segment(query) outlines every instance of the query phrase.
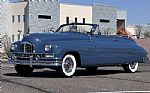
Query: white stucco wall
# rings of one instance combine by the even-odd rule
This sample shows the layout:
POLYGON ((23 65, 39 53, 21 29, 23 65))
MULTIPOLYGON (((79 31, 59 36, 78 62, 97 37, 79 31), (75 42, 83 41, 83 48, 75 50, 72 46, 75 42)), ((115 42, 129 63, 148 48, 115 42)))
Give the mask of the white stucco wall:
POLYGON ((83 18, 85 18, 85 22, 88 23, 92 23, 92 6, 88 6, 76 5, 64 4, 60 4, 60 25, 63 24, 67 23, 66 22, 66 17, 69 17, 69 21, 71 22, 75 22, 75 17, 76 17, 78 22, 82 23, 83 22, 83 18))
POLYGON ((117 10, 117 19, 125 20, 125 28, 127 28, 126 23, 127 25, 127 11, 121 10, 117 10))
POLYGON ((125 19, 126 21, 127 17, 127 12, 123 10, 117 10, 117 19, 125 19))
POLYGON ((18 39, 18 34, 19 34, 18 30, 22 31, 21 32, 21 37, 19 38, 22 38, 24 33, 24 24, 23 20, 24 10, 25 6, 26 8, 27 2, 21 2, 17 3, 10 3, 9 8, 10 8, 9 15, 9 26, 10 30, 9 31, 9 35, 12 41, 12 35, 16 36, 15 37, 14 40, 17 41, 18 39), (12 21, 12 15, 14 15, 15 16, 14 23, 12 21), (18 22, 18 15, 20 15, 20 22, 18 22))

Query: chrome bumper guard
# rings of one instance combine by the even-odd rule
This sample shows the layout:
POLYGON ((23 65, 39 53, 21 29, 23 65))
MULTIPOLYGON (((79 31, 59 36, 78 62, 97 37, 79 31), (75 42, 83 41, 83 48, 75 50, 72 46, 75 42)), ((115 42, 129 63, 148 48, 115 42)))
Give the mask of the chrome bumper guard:
POLYGON ((19 65, 29 65, 31 68, 35 66, 61 66, 62 59, 60 58, 53 58, 55 57, 51 58, 47 58, 46 60, 34 60, 36 59, 32 56, 29 57, 29 60, 20 60, 16 58, 18 57, 14 55, 12 58, 13 63, 14 61, 14 66, 19 65))

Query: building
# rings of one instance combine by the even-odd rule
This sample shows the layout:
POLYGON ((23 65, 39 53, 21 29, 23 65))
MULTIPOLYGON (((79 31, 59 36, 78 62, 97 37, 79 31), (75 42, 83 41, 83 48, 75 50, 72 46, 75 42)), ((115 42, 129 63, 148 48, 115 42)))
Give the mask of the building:
POLYGON ((1 6, 1 16, 0 23, 1 21, 0 28, 0 33, 2 33, 2 35, 7 34, 12 42, 16 41, 21 40, 22 37, 28 33, 48 32, 52 30, 54 30, 54 31, 62 24, 74 22, 87 23, 94 23, 99 24, 102 34, 116 34, 116 30, 121 27, 126 29, 126 23, 127 13, 126 11, 118 10, 115 6, 96 4, 94 4, 90 6, 81 5, 77 5, 60 3, 59 0, 19 0, 15 2, 9 2, 6 0, 1 0, 0 4, 1 6))
POLYGON ((136 40, 140 31, 139 39, 140 38, 150 37, 150 24, 149 23, 147 24, 136 24, 128 25, 127 27, 127 31, 129 31, 136 40))

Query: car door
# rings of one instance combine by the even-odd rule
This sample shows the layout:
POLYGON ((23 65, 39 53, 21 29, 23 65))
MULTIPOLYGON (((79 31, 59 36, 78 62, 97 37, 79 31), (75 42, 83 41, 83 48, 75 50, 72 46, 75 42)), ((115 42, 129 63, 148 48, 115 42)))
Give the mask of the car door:
POLYGON ((78 47, 82 47, 80 49, 81 65, 84 66, 91 66, 95 64, 94 62, 96 61, 92 60, 95 58, 95 52, 96 54, 95 50, 96 48, 94 38, 90 35, 88 35, 87 39, 81 42, 78 42, 79 46, 78 44, 78 47))
POLYGON ((114 36, 108 36, 102 35, 100 36, 95 36, 95 39, 94 37, 96 47, 95 52, 96 50, 95 55, 95 56, 94 60, 95 58, 94 62, 95 60, 95 65, 106 65, 111 64, 109 65, 113 64, 116 64, 120 62, 120 56, 121 52, 120 52, 122 49, 122 47, 120 47, 120 43, 119 38, 117 38, 114 36))

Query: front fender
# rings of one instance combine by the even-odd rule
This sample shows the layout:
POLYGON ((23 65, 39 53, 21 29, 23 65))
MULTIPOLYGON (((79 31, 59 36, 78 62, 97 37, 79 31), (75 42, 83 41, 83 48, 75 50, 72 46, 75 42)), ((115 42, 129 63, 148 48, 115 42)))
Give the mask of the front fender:
POLYGON ((81 50, 81 46, 80 48, 79 45, 77 43, 68 41, 60 41, 58 42, 51 42, 51 45, 53 46, 52 49, 53 53, 54 52, 56 57, 61 58, 63 58, 66 53, 69 52, 79 52, 81 50))

